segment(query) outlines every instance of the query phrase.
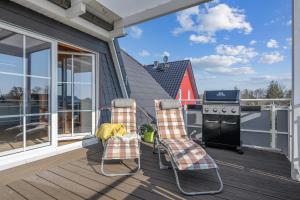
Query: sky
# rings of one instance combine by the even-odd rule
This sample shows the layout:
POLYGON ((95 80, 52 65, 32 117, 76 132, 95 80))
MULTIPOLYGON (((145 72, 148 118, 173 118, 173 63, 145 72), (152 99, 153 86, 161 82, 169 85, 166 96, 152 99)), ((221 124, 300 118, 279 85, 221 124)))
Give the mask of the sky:
POLYGON ((198 90, 200 94, 205 90, 224 89, 232 89, 236 86, 240 89, 249 89, 266 88, 270 81, 275 80, 281 84, 287 89, 291 88, 291 6, 291 0, 216 0, 207 3, 130 27, 126 29, 128 35, 119 39, 120 46, 142 64, 152 64, 155 59, 163 63, 163 56, 167 55, 170 61, 187 59, 191 60, 198 90))

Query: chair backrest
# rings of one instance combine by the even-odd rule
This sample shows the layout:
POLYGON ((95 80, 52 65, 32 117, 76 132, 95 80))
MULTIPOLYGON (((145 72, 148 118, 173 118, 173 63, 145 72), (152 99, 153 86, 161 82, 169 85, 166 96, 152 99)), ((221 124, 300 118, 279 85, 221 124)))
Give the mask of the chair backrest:
POLYGON ((174 139, 183 138, 187 136, 187 135, 183 118, 182 109, 180 102, 176 100, 171 100, 167 99, 169 100, 155 100, 155 106, 157 123, 158 133, 160 139, 174 139))
POLYGON ((136 124, 136 104, 135 100, 131 99, 116 99, 112 100, 112 108, 111 123, 115 123, 122 124, 124 125, 128 133, 135 134, 137 133, 136 124))

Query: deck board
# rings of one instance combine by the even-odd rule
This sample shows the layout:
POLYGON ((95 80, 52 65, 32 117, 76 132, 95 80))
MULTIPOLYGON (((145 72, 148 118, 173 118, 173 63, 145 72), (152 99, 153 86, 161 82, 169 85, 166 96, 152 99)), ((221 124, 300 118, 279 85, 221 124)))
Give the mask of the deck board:
POLYGON ((24 198, 19 194, 12 189, 6 186, 4 186, 0 188, 0 193, 1 199, 6 200, 25 200, 25 198, 24 198))
MULTIPOLYGON (((135 176, 127 176, 109 177, 103 176, 100 172, 100 165, 102 150, 101 145, 95 145, 31 163, 11 169, 0 172, 0 179, 5 181, 0 185, 0 193, 1 199, 13 199, 20 200, 27 199, 31 200, 38 199, 48 200, 57 199, 61 200, 68 199, 76 200, 87 199, 128 199, 132 200, 147 199, 167 199, 182 200, 186 199, 215 200, 250 200, 254 199, 263 200, 300 200, 300 183, 292 180, 289 177, 290 168, 287 159, 281 154, 250 149, 245 149, 245 154, 241 155, 231 151, 211 148, 207 148, 208 152, 216 161, 220 169, 220 173, 224 183, 224 189, 221 193, 216 195, 192 196, 194 197, 182 195, 177 188, 174 175, 172 170, 160 170, 158 166, 157 155, 152 153, 151 145, 146 144, 142 144, 141 170, 135 176)), ((218 186, 216 177, 214 173, 207 171, 203 171, 198 173, 189 172, 179 173, 183 185, 187 190, 201 190, 217 188, 218 186)), ((104 169, 110 172, 129 170, 128 168, 117 162, 110 164, 104 169)), ((133 168, 134 162, 125 162, 126 165, 133 168)))

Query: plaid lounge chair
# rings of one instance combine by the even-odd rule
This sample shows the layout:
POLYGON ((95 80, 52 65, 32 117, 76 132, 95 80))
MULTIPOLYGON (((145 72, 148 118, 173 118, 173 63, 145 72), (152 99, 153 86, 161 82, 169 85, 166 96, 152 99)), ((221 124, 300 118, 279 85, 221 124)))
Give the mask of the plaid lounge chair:
POLYGON ((116 137, 109 138, 106 142, 103 142, 104 150, 102 157, 101 167, 101 171, 104 175, 108 176, 127 175, 132 175, 136 173, 140 168, 140 146, 137 132, 136 123, 136 104, 135 100, 131 99, 114 99, 112 102, 111 112, 112 110, 111 119, 111 123, 123 124, 127 130, 128 134, 132 134, 133 137, 129 139, 124 139, 116 137), (104 172, 104 164, 105 160, 125 160, 130 159, 137 160, 137 164, 138 166, 136 172, 127 173, 111 174, 104 172))
POLYGON ((215 162, 206 152, 203 148, 192 140, 187 135, 183 118, 182 110, 180 102, 176 100, 155 100, 155 106, 157 122, 157 129, 158 133, 156 139, 156 145, 158 152, 159 161, 160 169, 166 169, 172 167, 175 174, 177 185, 179 189, 183 194, 189 195, 212 194, 221 192, 223 188, 223 184, 220 176, 218 170, 218 168, 215 162), (207 169, 215 169, 220 183, 220 188, 217 190, 211 191, 191 192, 187 192, 182 189, 178 176, 177 171, 190 170, 204 170, 207 169), (161 157, 161 150, 165 150, 168 154, 171 162, 171 166, 167 166, 162 164, 161 157))

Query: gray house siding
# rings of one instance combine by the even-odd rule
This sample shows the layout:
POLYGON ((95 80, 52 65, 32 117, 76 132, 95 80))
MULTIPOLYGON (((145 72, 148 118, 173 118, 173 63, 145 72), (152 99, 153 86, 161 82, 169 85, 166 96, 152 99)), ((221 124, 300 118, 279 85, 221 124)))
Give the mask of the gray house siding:
POLYGON ((171 98, 168 94, 155 80, 140 63, 130 56, 125 51, 121 50, 121 55, 124 63, 126 74, 127 72, 128 80, 131 91, 130 97, 136 100, 138 106, 137 111, 137 121, 138 125, 145 123, 150 123, 155 121, 155 117, 154 100, 157 99, 169 99, 171 98), (143 113, 147 113, 150 119, 143 113))
MULTIPOLYGON (((99 61, 98 65, 100 76, 100 87, 99 108, 110 104, 111 100, 118 97, 122 97, 122 93, 115 69, 113 65, 112 58, 110 52, 109 47, 107 43, 97 38, 66 25, 52 19, 43 15, 33 11, 20 5, 9 1, 0 1, 0 20, 43 35, 65 42, 79 46, 99 53, 99 61)), ((101 116, 102 121, 109 121, 109 112, 103 112, 101 116)))

